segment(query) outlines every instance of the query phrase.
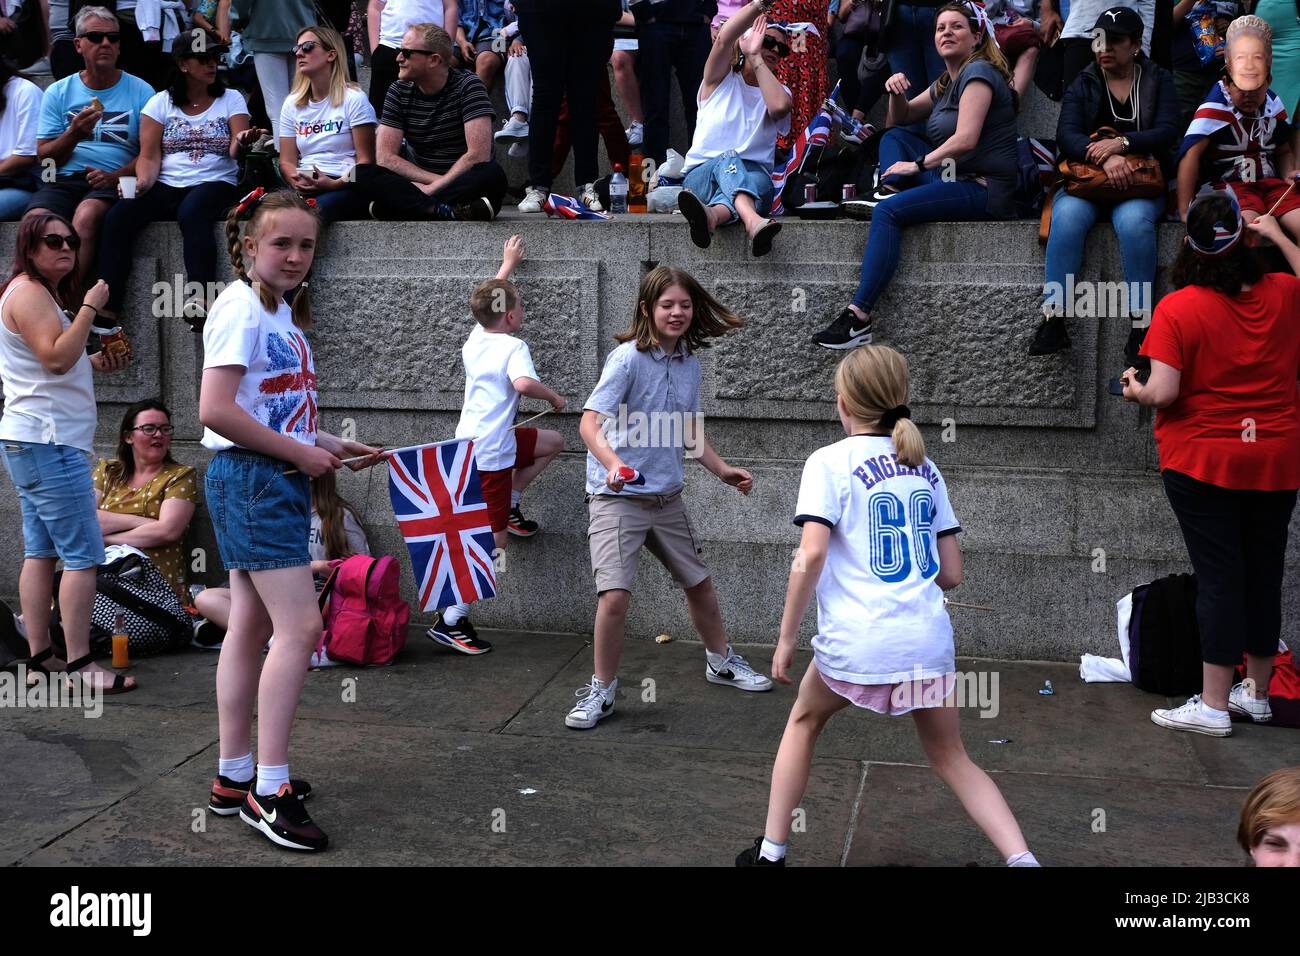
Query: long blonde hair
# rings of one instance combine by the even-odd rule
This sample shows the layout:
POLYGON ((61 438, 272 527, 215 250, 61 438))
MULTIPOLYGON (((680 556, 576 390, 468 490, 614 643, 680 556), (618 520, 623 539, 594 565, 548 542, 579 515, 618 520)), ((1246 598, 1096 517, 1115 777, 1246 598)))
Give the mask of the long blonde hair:
MULTIPOLYGON (((994 40, 991 24, 982 39, 978 41, 976 47, 962 63, 958 71, 958 75, 971 63, 979 59, 986 60, 1002 75, 1012 95, 1013 107, 1017 113, 1020 108, 1019 96, 1015 88, 1011 71, 1005 57, 994 40)), ((964 3, 946 3, 937 10, 935 16, 937 22, 938 16, 945 12, 958 12, 965 17, 973 35, 978 36, 980 27, 978 19, 964 3)), ((945 69, 936 83, 936 93, 941 97, 953 80, 951 76, 945 69)))
MULTIPOLYGON (((304 34, 310 33, 314 34, 325 50, 336 54, 332 62, 328 93, 330 104, 335 107, 343 105, 348 88, 360 89, 357 84, 350 82, 345 58, 348 54, 342 36, 332 27, 321 25, 307 26, 299 31, 295 38, 295 46, 304 34)), ((311 96, 311 81, 306 75, 299 72, 295 76, 294 84, 288 97, 296 108, 307 107, 311 96)), ((278 124, 279 117, 274 117, 274 121, 278 124)))
MULTIPOLYGON (((908 394, 908 368, 906 358, 889 346, 869 345, 855 349, 839 363, 835 376, 835 390, 842 400, 848 415, 878 429, 886 414, 906 405, 908 394)), ((893 425, 891 436, 899 463, 916 468, 925 461, 925 447, 921 433, 910 417, 899 417, 893 425)))

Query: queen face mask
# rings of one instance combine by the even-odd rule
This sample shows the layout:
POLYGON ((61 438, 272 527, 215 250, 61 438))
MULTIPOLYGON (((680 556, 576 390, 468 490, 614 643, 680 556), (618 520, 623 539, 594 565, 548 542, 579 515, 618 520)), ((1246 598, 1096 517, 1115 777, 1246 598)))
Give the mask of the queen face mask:
POLYGON ((1260 38, 1253 36, 1242 36, 1234 40, 1226 54, 1226 68, 1234 84, 1243 91, 1251 91, 1263 88, 1268 84, 1270 53, 1269 48, 1260 38))

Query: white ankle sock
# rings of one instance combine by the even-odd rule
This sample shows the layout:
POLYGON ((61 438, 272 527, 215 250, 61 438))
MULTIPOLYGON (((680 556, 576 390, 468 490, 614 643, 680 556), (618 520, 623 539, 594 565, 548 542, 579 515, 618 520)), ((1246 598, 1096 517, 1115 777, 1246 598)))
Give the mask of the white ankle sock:
POLYGON ((1009 867, 1041 867, 1041 865, 1030 851, 1027 850, 1021 853, 1016 854, 1008 858, 1006 862, 1009 867))
POLYGON ((219 759, 219 765, 218 774, 236 782, 243 783, 252 780, 255 774, 253 756, 250 752, 242 757, 230 759, 219 759))
POLYGON ((720 666, 732 653, 732 647, 728 643, 725 653, 720 655, 706 649, 706 661, 716 667, 720 666))
POLYGON ((443 619, 445 623, 451 626, 455 626, 468 616, 469 608, 469 603, 460 603, 449 607, 443 610, 443 619))
POLYGON ((259 796, 275 795, 283 784, 289 783, 289 768, 287 764, 283 765, 270 766, 262 764, 257 766, 257 776, 256 791, 259 796))
POLYGON ((517 490, 512 490, 511 495, 511 509, 518 507, 521 497, 522 492, 517 490))
POLYGON ((764 837, 759 852, 759 856, 765 859, 775 862, 782 860, 786 854, 787 845, 783 843, 775 843, 764 837))

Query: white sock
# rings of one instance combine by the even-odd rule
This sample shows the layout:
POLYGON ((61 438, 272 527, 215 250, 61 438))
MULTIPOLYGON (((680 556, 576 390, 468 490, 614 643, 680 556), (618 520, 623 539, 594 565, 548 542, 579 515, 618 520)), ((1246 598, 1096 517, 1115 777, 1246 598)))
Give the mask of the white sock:
POLYGON ((443 610, 443 621, 450 626, 454 626, 459 623, 468 616, 469 608, 469 603, 460 603, 449 607, 443 610))
POLYGON ((1021 853, 1016 854, 1008 858, 1006 862, 1009 867, 1041 867, 1041 865, 1030 851, 1027 850, 1021 853))
POLYGON ((764 837, 760 848, 759 857, 775 862, 782 860, 786 854, 787 845, 783 843, 775 843, 764 837))
POLYGON ((521 498, 522 492, 517 490, 512 490, 511 495, 511 509, 518 507, 521 498))
POLYGON ((609 696, 611 692, 617 685, 617 676, 607 683, 601 681, 593 675, 592 680, 593 687, 609 696))
POLYGON ((1228 711, 1215 709, 1209 705, 1202 698, 1200 704, 1202 711, 1208 716, 1218 718, 1228 716, 1228 711))
POLYGON ((721 666, 732 653, 732 647, 728 643, 725 654, 720 655, 706 649, 706 660, 715 667, 721 666))
POLYGON ((262 765, 257 766, 257 776, 256 791, 259 796, 267 796, 276 794, 282 785, 289 783, 289 768, 287 764, 274 766, 262 765))
POLYGON ((246 783, 254 778, 254 761, 251 752, 242 757, 230 759, 219 759, 218 774, 238 783, 246 783))

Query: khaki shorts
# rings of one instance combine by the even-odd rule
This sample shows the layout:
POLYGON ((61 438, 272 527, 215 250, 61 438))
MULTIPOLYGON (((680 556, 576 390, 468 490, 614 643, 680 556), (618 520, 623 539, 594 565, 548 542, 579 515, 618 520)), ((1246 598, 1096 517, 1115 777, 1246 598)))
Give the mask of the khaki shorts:
POLYGON ((692 528, 680 493, 667 497, 650 495, 635 497, 604 495, 591 496, 588 502, 590 519, 588 537, 593 573, 598 593, 614 589, 632 590, 642 544, 664 565, 681 588, 693 587, 709 577, 709 571, 701 556, 702 552, 692 528))

